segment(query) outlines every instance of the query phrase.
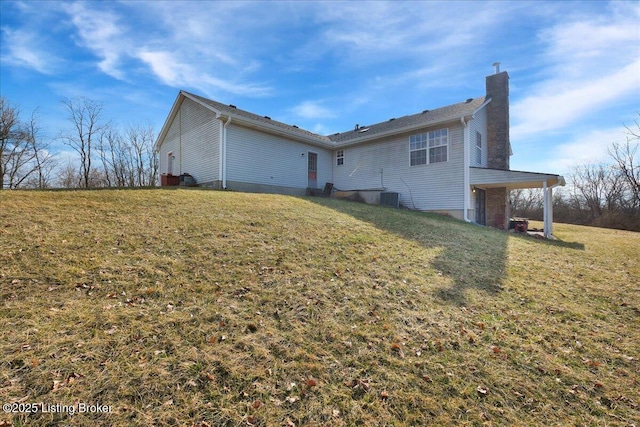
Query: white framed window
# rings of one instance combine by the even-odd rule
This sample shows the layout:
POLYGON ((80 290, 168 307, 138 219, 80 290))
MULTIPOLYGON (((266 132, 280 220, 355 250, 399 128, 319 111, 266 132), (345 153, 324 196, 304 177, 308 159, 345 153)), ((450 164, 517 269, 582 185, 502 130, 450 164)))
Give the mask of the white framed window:
POLYGON ((419 134, 410 136, 410 165, 413 166, 427 164, 427 133, 423 133, 419 134))
POLYGON ((344 163, 344 150, 339 150, 337 151, 336 152, 336 165, 339 166, 343 165, 344 163))
POLYGON ((476 163, 479 165, 483 164, 482 163, 482 136, 480 132, 476 132, 476 142, 475 146, 476 156, 476 163))
POLYGON ((448 161, 448 129, 444 128, 437 130, 410 136, 410 165, 413 166, 436 163, 448 161))

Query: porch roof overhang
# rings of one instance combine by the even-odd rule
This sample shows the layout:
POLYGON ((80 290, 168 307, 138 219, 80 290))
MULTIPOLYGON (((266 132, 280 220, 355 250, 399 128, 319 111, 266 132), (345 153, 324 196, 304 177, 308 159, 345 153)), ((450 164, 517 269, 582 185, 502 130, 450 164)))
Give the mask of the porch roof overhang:
POLYGON ((563 176, 559 175, 542 173, 518 171, 495 169, 475 167, 470 167, 469 185, 487 188, 505 187, 509 189, 542 188, 546 187, 565 186, 565 180, 563 176))

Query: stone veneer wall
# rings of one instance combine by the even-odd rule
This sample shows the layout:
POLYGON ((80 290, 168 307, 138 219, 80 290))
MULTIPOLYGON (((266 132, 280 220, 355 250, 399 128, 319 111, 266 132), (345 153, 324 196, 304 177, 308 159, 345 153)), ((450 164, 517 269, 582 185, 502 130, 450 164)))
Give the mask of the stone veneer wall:
POLYGON ((486 225, 500 229, 508 230, 508 224, 509 214, 508 191, 504 186, 500 188, 490 188, 486 189, 486 225))

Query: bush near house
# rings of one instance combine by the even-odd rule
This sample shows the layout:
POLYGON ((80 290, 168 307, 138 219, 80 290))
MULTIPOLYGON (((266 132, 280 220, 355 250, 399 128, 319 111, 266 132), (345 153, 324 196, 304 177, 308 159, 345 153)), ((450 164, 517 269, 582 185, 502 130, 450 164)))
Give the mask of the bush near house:
POLYGON ((640 234, 558 224, 555 230, 560 242, 542 241, 422 213, 333 200, 193 190, 106 190, 67 192, 2 192, 0 203, 0 399, 1 403, 59 405, 108 405, 109 413, 57 411, 0 413, 0 425, 144 426, 151 425, 235 426, 468 425, 638 425, 640 410, 639 358, 640 352, 640 234))

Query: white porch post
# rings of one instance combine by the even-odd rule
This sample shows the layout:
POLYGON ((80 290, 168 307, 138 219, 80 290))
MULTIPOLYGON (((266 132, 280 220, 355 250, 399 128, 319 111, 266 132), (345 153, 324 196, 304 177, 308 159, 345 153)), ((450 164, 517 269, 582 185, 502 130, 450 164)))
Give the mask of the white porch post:
POLYGON ((547 186, 547 181, 543 181, 543 226, 544 238, 548 238, 550 234, 549 207, 550 203, 549 202, 549 190, 547 186))
POLYGON ((549 187, 547 191, 548 191, 548 205, 547 209, 548 215, 548 232, 546 237, 551 237, 553 234, 553 187, 549 187))

